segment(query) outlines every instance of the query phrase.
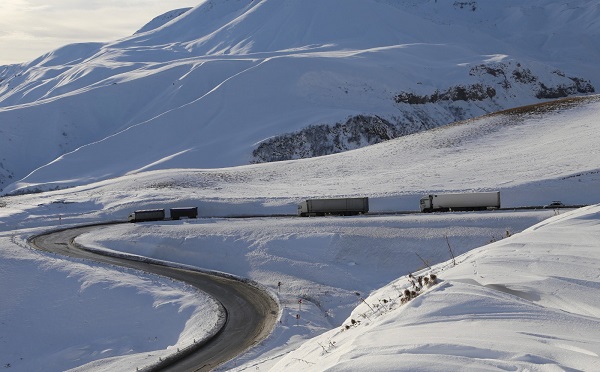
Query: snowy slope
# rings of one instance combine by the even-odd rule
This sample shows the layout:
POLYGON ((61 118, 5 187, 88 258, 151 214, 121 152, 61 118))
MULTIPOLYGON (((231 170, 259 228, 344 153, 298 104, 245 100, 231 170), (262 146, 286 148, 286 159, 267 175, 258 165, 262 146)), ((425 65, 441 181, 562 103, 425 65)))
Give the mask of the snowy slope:
MULTIPOLYGON (((245 164, 256 160, 252 152, 269 138, 319 124, 334 125, 357 115, 376 115, 389 121, 396 134, 410 133, 504 108, 537 102, 549 97, 590 92, 600 79, 594 61, 598 61, 598 5, 587 1, 477 2, 394 1, 374 0, 285 1, 207 0, 177 17, 157 20, 131 37, 105 44, 94 43, 71 45, 49 53, 29 63, 0 68, 0 127, 4 144, 0 150, 0 187, 7 193, 22 187, 29 191, 68 187, 145 170, 176 168, 209 168, 245 164), (398 98, 407 95, 427 97, 464 90, 486 94, 412 105, 398 98)), ((360 141, 343 146, 340 151, 372 143, 360 141)), ((292 148, 289 158, 298 157, 292 148)))
MULTIPOLYGON (((133 370, 137 367, 156 363, 156 359, 170 355, 179 347, 187 347, 195 339, 199 340, 215 333, 213 329, 218 322, 220 307, 214 300, 188 286, 162 278, 128 270, 78 261, 69 261, 57 256, 50 256, 31 250, 21 239, 44 231, 32 229, 0 232, 0 295, 2 299, 0 310, 0 367, 10 371, 64 371, 102 358, 107 370, 133 370), (116 356, 116 368, 111 364, 116 356)), ((10 212, 0 211, 3 222, 11 219, 10 212)))
POLYGON ((503 193, 502 206, 543 205, 555 199, 571 204, 593 203, 598 195, 598 129, 599 95, 586 98, 563 101, 490 115, 430 131, 419 133, 349 152, 311 159, 218 169, 174 169, 165 171, 141 173, 78 188, 98 203, 104 203, 106 216, 125 216, 130 205, 128 200, 103 201, 106 185, 137 193, 137 199, 150 209, 156 207, 155 197, 164 201, 180 199, 184 193, 189 201, 199 205, 201 216, 223 216, 238 214, 296 213, 296 202, 304 198, 322 195, 332 196, 365 195, 373 197, 372 208, 379 211, 418 210, 418 199, 423 193, 447 190, 463 191, 500 189, 503 193), (527 185, 539 188, 538 193, 521 192, 520 188, 527 185), (270 180, 269 189, 264 188, 264 180, 270 180), (565 188, 572 191, 565 200, 565 188), (232 202, 238 206, 232 210, 228 205, 232 202), (382 189, 373 185, 388 185, 382 189))
POLYGON ((419 196, 429 191, 501 190, 503 206, 542 205, 557 199, 569 204, 594 204, 600 200, 600 170, 598 164, 598 96, 514 110, 409 136, 353 151, 319 158, 218 169, 178 169, 140 173, 65 190, 0 198, 0 294, 8 299, 0 311, 0 365, 10 364, 13 371, 29 371, 40 365, 53 365, 57 371, 84 364, 80 370, 106 371, 152 364, 160 356, 171 353, 201 332, 205 324, 193 320, 204 312, 194 305, 197 294, 161 281, 158 287, 149 285, 141 274, 117 272, 104 266, 88 266, 34 252, 22 246, 25 238, 48 227, 126 218, 133 209, 197 205, 203 219, 126 225, 81 237, 83 243, 219 270, 254 279, 276 291, 281 280, 282 321, 269 339, 223 368, 246 370, 328 366, 347 368, 348 356, 361 367, 372 361, 374 368, 388 369, 402 357, 394 352, 404 350, 409 368, 419 355, 432 354, 432 364, 422 364, 424 369, 435 369, 438 362, 470 361, 476 369, 497 365, 536 369, 569 368, 594 370, 598 359, 597 328, 597 234, 598 214, 596 206, 571 214, 551 209, 445 214, 390 215, 343 218, 207 218, 240 214, 294 213, 297 201, 307 197, 370 196, 371 211, 417 210, 419 196), (415 302, 375 316, 370 323, 358 317, 366 311, 355 307, 365 299, 371 306, 393 294, 407 283, 405 275, 423 267, 417 253, 432 265, 448 260, 448 241, 457 254, 466 253, 454 270, 445 264, 436 268, 443 282, 415 302), (56 331, 49 335, 36 327, 35 319, 52 319, 56 331), (361 326, 340 333, 340 329, 352 319, 361 320, 361 326), (415 331, 399 341, 395 336, 402 325, 415 331), (516 337, 515 346, 496 342, 504 334, 516 337), (101 328, 89 319, 107 319, 113 330, 101 328), (145 334, 134 320, 142 317, 160 328, 144 325, 145 334), (466 324, 472 338, 455 336, 466 324), (501 241, 478 252, 469 252, 493 240, 501 241), (558 213, 556 219, 517 234, 558 213), (105 318, 106 304, 111 306, 111 319, 105 318), (354 350, 369 350, 371 358, 354 350), (528 334, 513 333, 516 326, 528 334), (122 339, 123 334, 137 335, 131 339, 122 339), (128 285, 115 287, 114 280, 128 285), (330 338, 337 346, 329 350, 330 338), (514 237, 504 239, 508 230, 514 237))
POLYGON ((410 287, 406 276, 377 291, 356 308, 344 324, 349 326, 330 331, 306 343, 271 367, 271 371, 308 369, 316 371, 371 370, 383 371, 514 370, 570 370, 591 371, 600 369, 600 311, 599 282, 600 252, 596 247, 600 239, 600 208, 596 206, 555 217, 538 224, 515 236, 472 251, 458 258, 456 266, 450 261, 433 268, 441 282, 405 304, 400 301, 400 291, 410 287))
POLYGON ((167 12, 153 19, 137 31, 136 30, 135 34, 148 32, 161 27, 172 20, 178 17, 186 12, 192 8, 182 8, 167 12))

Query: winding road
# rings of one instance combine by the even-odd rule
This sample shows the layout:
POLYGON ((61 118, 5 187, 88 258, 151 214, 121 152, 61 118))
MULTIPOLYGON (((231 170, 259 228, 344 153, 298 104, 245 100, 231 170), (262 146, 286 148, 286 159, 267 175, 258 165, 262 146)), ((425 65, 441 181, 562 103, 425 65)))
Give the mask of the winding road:
POLYGON ((153 366, 150 370, 171 371, 208 371, 244 352, 267 337, 277 322, 279 307, 271 296, 251 284, 229 277, 192 270, 167 266, 159 263, 150 263, 103 255, 86 250, 73 242, 77 236, 104 225, 91 225, 54 231, 29 238, 30 245, 37 249, 72 257, 88 259, 98 262, 132 268, 168 277, 188 283, 215 298, 225 308, 227 317, 223 328, 213 337, 189 352, 179 354, 167 359, 162 363, 153 366))

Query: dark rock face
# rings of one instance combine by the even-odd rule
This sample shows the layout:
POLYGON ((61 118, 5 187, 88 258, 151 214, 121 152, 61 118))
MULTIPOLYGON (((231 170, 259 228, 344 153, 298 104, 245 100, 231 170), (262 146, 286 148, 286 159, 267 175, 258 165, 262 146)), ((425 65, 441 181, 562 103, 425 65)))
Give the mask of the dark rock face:
POLYGON ((560 85, 553 87, 547 87, 544 83, 540 83, 540 87, 536 95, 536 98, 541 99, 552 99, 563 98, 577 94, 581 94, 594 93, 595 89, 594 88, 589 81, 577 78, 570 78, 574 83, 570 85, 560 85))
POLYGON ((321 156, 345 151, 377 143, 398 137, 400 134, 396 125, 378 116, 359 115, 349 118, 346 122, 333 125, 312 125, 299 132, 281 135, 262 142, 253 152, 253 163, 258 163, 321 156))
MULTIPOLYGON (((529 86, 537 99, 549 99, 564 98, 572 95, 594 93, 595 89, 589 81, 578 77, 568 77, 560 71, 553 71, 552 73, 569 81, 554 85, 544 81, 527 68, 523 68, 518 62, 514 68, 508 64, 499 63, 491 65, 479 65, 471 68, 469 75, 477 77, 491 76, 500 89, 509 90, 517 85, 529 86)), ((498 92, 490 83, 476 83, 468 85, 456 85, 443 91, 435 90, 431 95, 420 95, 410 92, 401 92, 394 97, 395 103, 404 103, 414 105, 433 103, 444 101, 454 102, 459 101, 471 102, 482 101, 495 98, 498 92)))
POLYGON ((435 103, 442 101, 449 101, 453 102, 458 101, 481 101, 492 98, 496 96, 496 91, 493 87, 480 84, 474 84, 470 85, 458 85, 441 92, 437 89, 432 95, 424 95, 420 96, 409 92, 403 92, 395 96, 394 100, 398 103, 416 104, 435 103))

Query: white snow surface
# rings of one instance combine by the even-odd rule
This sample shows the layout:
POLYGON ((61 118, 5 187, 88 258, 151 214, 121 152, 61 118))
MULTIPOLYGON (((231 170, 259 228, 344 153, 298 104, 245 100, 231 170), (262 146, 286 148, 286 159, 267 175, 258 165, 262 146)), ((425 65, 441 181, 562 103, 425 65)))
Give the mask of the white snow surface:
POLYGON ((75 186, 143 171, 178 168, 211 168, 244 165, 252 161, 252 151, 265 140, 314 125, 339 123, 354 115, 378 115, 413 130, 423 125, 440 125, 512 107, 539 102, 535 89, 541 84, 557 89, 573 83, 573 77, 591 81, 592 85, 599 86, 600 34, 600 6, 594 1, 518 0, 439 1, 405 0, 205 0, 184 13, 172 12, 155 19, 134 35, 109 43, 79 43, 54 50, 28 63, 0 67, 0 188, 2 192, 44 191, 75 186), (459 85, 466 86, 480 84, 494 88, 498 94, 491 100, 415 105, 395 102, 394 97, 403 91, 426 96, 459 85), (528 72, 530 81, 514 74, 528 72))
POLYGON ((311 159, 216 169, 177 169, 143 172, 58 191, 0 198, 0 364, 12 371, 127 370, 150 365, 215 327, 214 309, 202 294, 178 283, 136 272, 36 252, 25 246, 25 238, 51 228, 108 220, 125 220, 128 213, 137 209, 199 206, 200 219, 118 225, 79 237, 78 242, 102 249, 115 250, 228 273, 258 281, 279 296, 282 308, 280 321, 269 338, 221 368, 225 370, 413 370, 598 370, 600 361, 600 268, 600 232, 599 100, 597 96, 491 115, 340 154, 311 159), (588 204, 580 209, 543 209, 427 214, 380 214, 352 217, 265 217, 270 214, 294 214, 299 201, 310 197, 369 196, 372 212, 417 211, 419 198, 425 193, 500 190, 504 207, 543 205, 557 199, 569 205, 588 204), (404 305, 397 295, 408 286, 407 274, 421 275, 434 271, 441 281, 404 305), (448 246, 457 258, 454 266, 448 246))
MULTIPOLYGON (((157 363, 159 359, 174 354, 178 347, 182 349, 213 334, 217 325, 221 324, 222 310, 212 298, 181 283, 134 271, 99 265, 84 261, 66 260, 59 256, 49 256, 28 248, 24 240, 28 236, 44 231, 39 229, 27 229, 16 231, 1 231, 0 237, 0 296, 2 303, 0 310, 0 362, 3 368, 13 371, 62 371, 71 369, 85 371, 92 369, 99 371, 129 370, 157 363)), ((2 220, 10 219, 9 215, 2 211, 2 220)))
POLYGON ((592 371, 600 369, 600 298, 597 294, 600 287, 600 207, 596 205, 548 219, 512 237, 471 251, 457 258, 455 262, 446 262, 423 272, 435 272, 441 281, 404 305, 399 298, 402 288, 409 287, 406 278, 401 278, 374 292, 354 310, 343 326, 316 337, 282 358, 269 369, 274 371, 289 370, 352 371, 365 370, 390 371, 508 370, 533 371, 568 370, 592 371))

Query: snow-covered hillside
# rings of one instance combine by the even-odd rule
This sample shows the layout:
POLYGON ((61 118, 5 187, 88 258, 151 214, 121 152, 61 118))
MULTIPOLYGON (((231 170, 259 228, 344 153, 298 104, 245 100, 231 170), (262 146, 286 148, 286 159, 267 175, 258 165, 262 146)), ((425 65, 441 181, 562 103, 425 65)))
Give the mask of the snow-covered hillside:
POLYGON ((426 192, 501 190, 503 207, 542 205, 558 199, 567 204, 597 204, 600 199, 599 135, 600 97, 592 96, 513 110, 408 136, 353 151, 318 158, 217 169, 177 169, 139 173, 65 190, 0 198, 0 295, 9 299, 0 310, 0 365, 10 365, 11 371, 31 371, 35 366, 52 365, 58 371, 82 365, 79 370, 108 371, 146 366, 190 341, 210 325, 195 322, 207 309, 193 307, 203 299, 190 289, 135 273, 78 262, 34 252, 24 246, 25 238, 52 227, 125 218, 134 209, 198 205, 202 219, 146 224, 125 224, 80 237, 79 243, 227 272, 255 280, 277 292, 282 304, 281 321, 269 339, 222 368, 240 370, 350 368, 348 363, 385 370, 399 370, 398 360, 405 362, 405 370, 433 370, 459 363, 463 369, 479 370, 493 366, 539 370, 563 369, 596 370, 598 362, 598 252, 598 206, 575 211, 549 209, 455 213, 309 218, 256 218, 230 219, 222 216, 279 213, 294 214, 297 201, 309 197, 370 196, 371 212, 417 210, 419 197, 426 192), (421 258, 433 266, 442 283, 405 305, 398 304, 398 291, 408 286, 407 273, 424 273, 421 258), (458 257, 456 268, 450 268, 448 243, 458 257), (51 322, 56 332, 46 334, 43 321, 51 322), (100 327, 92 319, 100 319, 115 327, 100 327), (163 316, 170 322, 151 326, 163 316), (110 303, 111 318, 104 316, 110 303), (500 342, 510 336, 514 343, 500 342))
POLYGON ((166 14, 134 35, 111 43, 86 43, 66 46, 25 64, 0 67, 0 186, 5 192, 46 190, 74 186, 144 170, 178 168, 212 168, 300 157, 347 150, 493 111, 566 95, 590 93, 600 80, 596 63, 600 58, 599 5, 588 1, 505 1, 323 0, 205 0, 191 10, 166 14), (315 132, 300 132, 308 127, 319 129, 315 132), (367 121, 347 119, 365 116, 367 121), (374 117, 381 124, 372 125, 374 117))
MULTIPOLYGON (((450 261, 415 275, 425 275, 433 270, 441 281, 432 287, 423 286, 423 294, 403 304, 400 297, 403 288, 412 288, 405 276, 374 292, 354 310, 344 325, 311 340, 273 365, 267 360, 263 362, 272 371, 292 370, 331 371, 370 370, 383 371, 516 370, 531 371, 562 370, 594 371, 600 369, 600 297, 597 293, 600 289, 600 207, 596 206, 554 217, 538 224, 515 236, 469 252, 456 260, 456 266, 450 261)), ((262 363, 252 363, 264 369, 262 363)))

